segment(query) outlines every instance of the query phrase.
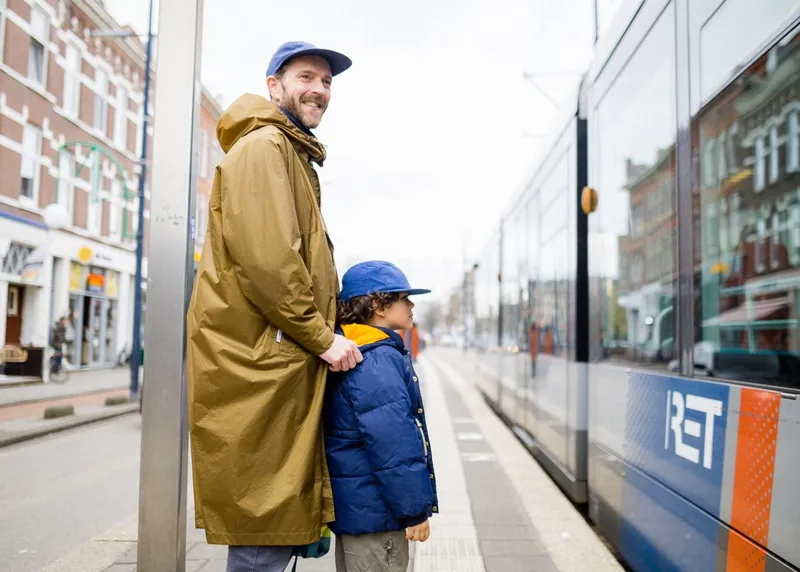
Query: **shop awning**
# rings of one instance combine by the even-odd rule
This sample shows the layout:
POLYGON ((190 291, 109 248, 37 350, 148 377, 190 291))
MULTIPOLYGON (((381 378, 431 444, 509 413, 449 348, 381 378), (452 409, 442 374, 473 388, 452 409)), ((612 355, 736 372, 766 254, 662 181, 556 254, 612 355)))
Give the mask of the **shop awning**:
POLYGON ((741 323, 760 321, 765 319, 776 312, 788 306, 788 299, 784 297, 764 300, 755 301, 748 305, 744 305, 734 308, 703 322, 703 327, 716 326, 723 326, 741 323))

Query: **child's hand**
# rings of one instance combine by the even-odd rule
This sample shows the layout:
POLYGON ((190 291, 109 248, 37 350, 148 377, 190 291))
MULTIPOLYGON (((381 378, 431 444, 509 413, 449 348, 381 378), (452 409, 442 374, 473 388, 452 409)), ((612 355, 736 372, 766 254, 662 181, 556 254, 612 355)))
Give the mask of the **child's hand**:
POLYGON ((407 540, 415 541, 424 542, 429 538, 430 534, 430 524, 428 519, 426 521, 416 526, 411 527, 407 528, 406 536, 407 540))

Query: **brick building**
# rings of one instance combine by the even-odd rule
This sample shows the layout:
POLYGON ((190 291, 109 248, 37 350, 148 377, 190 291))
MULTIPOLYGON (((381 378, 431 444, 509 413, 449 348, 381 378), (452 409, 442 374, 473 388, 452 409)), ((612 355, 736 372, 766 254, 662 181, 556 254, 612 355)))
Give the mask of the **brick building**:
MULTIPOLYGON (((131 346, 138 178, 142 136, 145 47, 136 36, 108 39, 93 36, 93 31, 120 28, 98 0, 0 0, 0 261, 0 333, 0 345, 45 346, 52 321, 65 314, 71 319, 67 357, 72 366, 95 367, 111 364, 121 349, 131 346), (43 223, 42 210, 53 201, 61 204, 69 215, 66 226, 52 230, 43 223)), ((204 91, 198 143, 200 156, 197 210, 208 208, 209 164, 216 160, 214 126, 220 114, 219 104, 204 91)), ((145 192, 145 224, 148 220, 149 183, 145 192)), ((148 140, 148 157, 152 157, 152 139, 148 140)), ((153 104, 149 134, 152 138, 153 104)), ((198 227, 208 216, 203 212, 198 227)), ((144 232, 147 247, 147 225, 144 232)))

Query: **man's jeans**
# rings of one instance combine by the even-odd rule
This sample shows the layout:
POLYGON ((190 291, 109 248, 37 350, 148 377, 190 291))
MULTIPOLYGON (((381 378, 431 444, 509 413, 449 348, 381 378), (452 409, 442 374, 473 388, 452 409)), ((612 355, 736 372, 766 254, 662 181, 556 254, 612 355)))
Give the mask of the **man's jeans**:
POLYGON ((292 557, 293 548, 289 546, 229 546, 226 572, 284 572, 292 557))

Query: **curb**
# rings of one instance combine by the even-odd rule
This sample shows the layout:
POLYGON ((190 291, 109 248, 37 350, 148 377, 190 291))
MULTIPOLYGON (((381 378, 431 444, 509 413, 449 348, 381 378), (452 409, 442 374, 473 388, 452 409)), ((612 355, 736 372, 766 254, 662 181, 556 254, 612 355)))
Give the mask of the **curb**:
MULTIPOLYGON (((40 397, 5 403, 0 403, 0 409, 18 406, 52 401, 77 397, 82 397, 114 391, 119 391, 129 389, 129 385, 123 385, 125 386, 112 387, 101 389, 97 389, 47 397, 40 397)), ((2 391, 3 387, 0 387, 0 394, 2 391)))
POLYGON ((47 427, 25 431, 0 438, 0 449, 5 447, 74 428, 109 419, 131 413, 138 412, 139 407, 138 403, 130 403, 123 406, 116 406, 113 410, 105 412, 73 418, 69 419, 57 424, 48 425, 47 427))

